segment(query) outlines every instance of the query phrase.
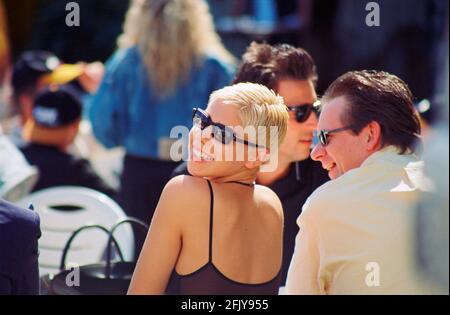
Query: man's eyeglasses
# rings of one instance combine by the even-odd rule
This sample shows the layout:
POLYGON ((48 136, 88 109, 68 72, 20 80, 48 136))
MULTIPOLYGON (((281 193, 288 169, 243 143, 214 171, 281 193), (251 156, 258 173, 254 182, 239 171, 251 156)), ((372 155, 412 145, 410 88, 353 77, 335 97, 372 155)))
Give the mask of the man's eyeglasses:
POLYGON ((326 146, 328 143, 328 135, 330 134, 339 132, 351 129, 353 127, 349 126, 345 126, 347 127, 336 128, 338 129, 326 130, 322 130, 318 131, 318 137, 319 141, 322 146, 326 146))
POLYGON ((287 106, 289 112, 294 112, 296 121, 299 123, 305 122, 310 116, 313 111, 317 116, 318 117, 320 113, 320 101, 317 101, 312 104, 306 104, 295 106, 287 106))
POLYGON ((252 143, 242 139, 237 138, 233 130, 225 125, 219 123, 213 122, 210 116, 203 110, 199 108, 193 108, 193 126, 199 126, 202 131, 209 126, 212 126, 212 136, 217 140, 223 144, 228 144, 233 141, 254 147, 259 148, 266 148, 263 146, 252 143))

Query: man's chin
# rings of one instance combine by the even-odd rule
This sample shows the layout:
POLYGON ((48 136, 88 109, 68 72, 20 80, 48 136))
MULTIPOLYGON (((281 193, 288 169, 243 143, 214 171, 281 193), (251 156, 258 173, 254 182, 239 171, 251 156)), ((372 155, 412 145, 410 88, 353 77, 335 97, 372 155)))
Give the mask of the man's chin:
POLYGON ((335 166, 333 170, 328 171, 328 175, 331 180, 332 180, 336 179, 342 175, 343 174, 340 174, 335 168, 337 167, 335 166))

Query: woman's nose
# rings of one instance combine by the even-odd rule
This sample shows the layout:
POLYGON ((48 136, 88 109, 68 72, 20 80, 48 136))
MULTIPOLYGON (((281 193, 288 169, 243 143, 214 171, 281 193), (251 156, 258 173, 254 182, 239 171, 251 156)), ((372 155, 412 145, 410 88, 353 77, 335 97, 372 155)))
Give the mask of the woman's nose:
POLYGON ((195 125, 191 128, 190 133, 190 135, 191 143, 195 143, 199 148, 201 144, 202 145, 203 145, 212 138, 212 131, 210 127, 208 127, 202 130, 199 126, 195 126, 195 125))

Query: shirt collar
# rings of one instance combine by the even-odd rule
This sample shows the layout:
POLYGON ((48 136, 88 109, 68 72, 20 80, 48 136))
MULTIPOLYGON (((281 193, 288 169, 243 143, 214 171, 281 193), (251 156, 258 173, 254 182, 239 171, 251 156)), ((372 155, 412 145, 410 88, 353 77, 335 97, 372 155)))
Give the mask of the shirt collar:
POLYGON ((404 158, 412 159, 418 161, 418 159, 416 155, 411 152, 406 152, 408 153, 402 154, 400 153, 400 149, 395 146, 391 145, 390 145, 378 151, 377 151, 368 157, 361 165, 361 167, 367 166, 376 163, 380 161, 392 161, 392 162, 396 161, 400 159, 406 159, 404 158))

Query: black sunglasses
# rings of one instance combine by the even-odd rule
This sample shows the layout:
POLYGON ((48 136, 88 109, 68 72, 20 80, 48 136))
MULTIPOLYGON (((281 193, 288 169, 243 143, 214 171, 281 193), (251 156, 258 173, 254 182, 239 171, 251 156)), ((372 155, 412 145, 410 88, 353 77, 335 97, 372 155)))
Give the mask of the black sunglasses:
POLYGON ((339 132, 351 129, 353 127, 349 126, 345 126, 347 127, 336 128, 338 129, 326 130, 322 130, 318 131, 318 137, 319 141, 322 146, 326 146, 328 143, 328 135, 330 134, 339 132))
POLYGON ((210 116, 203 110, 199 108, 193 108, 193 126, 199 126, 202 131, 209 126, 212 126, 212 136, 217 140, 223 144, 228 144, 232 141, 238 142, 247 145, 258 148, 266 148, 263 146, 252 143, 242 139, 237 138, 233 130, 225 125, 219 123, 213 122, 210 116))
POLYGON ((296 121, 300 123, 305 122, 310 116, 313 111, 317 116, 318 117, 320 113, 320 101, 317 101, 312 104, 305 104, 294 106, 287 106, 289 112, 294 112, 296 121))

